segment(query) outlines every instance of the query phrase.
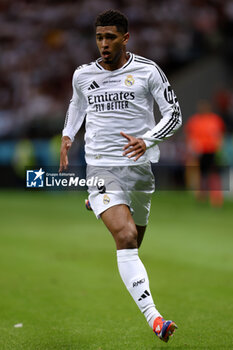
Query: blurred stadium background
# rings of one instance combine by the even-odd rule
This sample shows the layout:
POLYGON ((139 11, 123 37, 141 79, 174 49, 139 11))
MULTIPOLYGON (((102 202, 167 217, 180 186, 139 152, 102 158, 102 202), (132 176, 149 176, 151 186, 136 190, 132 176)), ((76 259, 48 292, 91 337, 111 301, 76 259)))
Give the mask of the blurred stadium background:
MULTIPOLYGON (((156 61, 164 70, 176 92, 182 108, 184 123, 196 111, 198 100, 207 100, 213 105, 213 110, 222 117, 226 125, 226 131, 220 155, 222 165, 233 167, 233 77, 232 73, 233 45, 232 39, 233 29, 233 0, 186 0, 174 1, 170 0, 152 1, 96 0, 62 1, 56 0, 26 1, 1 0, 0 7, 0 73, 0 187, 25 187, 25 166, 57 165, 59 158, 60 136, 71 93, 71 80, 73 72, 78 65, 92 61, 98 57, 95 41, 93 22, 98 13, 110 8, 116 8, 126 13, 129 19, 131 38, 127 49, 156 61)), ((175 137, 161 145, 161 163, 172 167, 166 180, 164 186, 172 182, 185 188, 184 165, 188 161, 183 127, 175 137)), ((83 127, 77 138, 70 155, 71 164, 84 164, 83 149, 83 127)))
MULTIPOLYGON (((224 204, 222 208, 213 208, 207 203, 197 202, 189 191, 160 191, 153 198, 151 217, 146 239, 141 249, 141 254, 151 277, 151 287, 159 306, 166 316, 174 318, 180 328, 170 348, 186 350, 201 349, 232 349, 232 280, 232 225, 233 193, 229 186, 233 165, 233 0, 78 0, 74 1, 44 0, 0 0, 0 210, 1 214, 0 235, 0 264, 1 268, 0 289, 1 329, 0 350, 114 350, 119 349, 136 350, 162 348, 164 344, 156 343, 151 332, 121 283, 116 267, 114 243, 107 231, 84 206, 85 193, 57 193, 25 191, 25 167, 35 169, 45 166, 55 166, 58 170, 61 133, 71 93, 71 79, 76 66, 97 59, 93 22, 99 12, 112 8, 119 9, 129 17, 131 38, 127 49, 156 61, 166 73, 178 97, 183 114, 184 126, 191 115, 196 112, 199 101, 207 100, 226 125, 224 140, 218 154, 219 164, 226 167, 227 179, 224 204)), ((183 126, 175 136, 161 144, 161 160, 158 169, 165 167, 158 183, 165 190, 189 189, 185 175, 189 156, 183 126)), ((70 164, 84 165, 83 126, 70 152, 70 164)))

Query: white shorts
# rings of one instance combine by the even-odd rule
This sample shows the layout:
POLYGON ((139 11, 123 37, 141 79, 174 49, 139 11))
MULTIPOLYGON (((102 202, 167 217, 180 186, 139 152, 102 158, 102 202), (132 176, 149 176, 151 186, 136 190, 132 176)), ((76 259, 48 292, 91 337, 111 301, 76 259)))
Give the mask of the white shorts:
POLYGON ((151 197, 155 189, 154 176, 151 170, 151 165, 150 162, 133 166, 117 166, 103 167, 87 165, 87 179, 93 178, 104 179, 104 187, 96 186, 91 186, 88 188, 90 204, 97 218, 99 219, 101 214, 109 208, 116 205, 123 204, 127 205, 130 209, 133 218, 136 225, 143 226, 147 225, 150 211, 151 201, 151 197))

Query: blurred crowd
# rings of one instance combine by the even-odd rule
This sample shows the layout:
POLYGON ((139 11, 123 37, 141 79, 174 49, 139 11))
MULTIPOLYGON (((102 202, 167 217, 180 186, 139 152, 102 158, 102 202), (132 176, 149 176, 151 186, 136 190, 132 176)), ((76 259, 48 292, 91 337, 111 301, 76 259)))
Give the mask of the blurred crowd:
MULTIPOLYGON (((71 94, 71 79, 74 69, 79 65, 89 62, 98 57, 98 53, 95 45, 94 24, 95 17, 98 13, 110 8, 119 9, 129 17, 131 38, 127 49, 156 61, 167 73, 176 70, 210 53, 222 52, 227 64, 231 63, 233 56, 232 36, 233 32, 233 0, 155 0, 75 0, 71 1, 47 0, 1 0, 0 7, 0 138, 31 137, 50 137, 61 130, 67 105, 71 94)), ((216 95, 216 102, 219 108, 223 108, 225 113, 232 111, 233 95, 230 89, 216 95)))

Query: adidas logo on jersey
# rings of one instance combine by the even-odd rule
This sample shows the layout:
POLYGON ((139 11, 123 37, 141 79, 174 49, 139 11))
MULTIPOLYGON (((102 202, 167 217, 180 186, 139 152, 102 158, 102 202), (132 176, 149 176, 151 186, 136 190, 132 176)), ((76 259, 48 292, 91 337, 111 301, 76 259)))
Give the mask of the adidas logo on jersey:
POLYGON ((88 90, 93 90, 97 88, 99 88, 99 86, 94 80, 89 87, 88 90))

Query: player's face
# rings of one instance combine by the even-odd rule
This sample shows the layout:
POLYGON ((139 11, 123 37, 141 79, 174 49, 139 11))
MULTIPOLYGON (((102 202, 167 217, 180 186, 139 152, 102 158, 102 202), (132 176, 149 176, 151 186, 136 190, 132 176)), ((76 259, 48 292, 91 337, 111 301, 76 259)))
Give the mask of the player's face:
POLYGON ((117 63, 125 52, 125 47, 128 41, 129 35, 128 33, 123 34, 123 33, 117 31, 117 27, 115 26, 97 26, 96 29, 96 39, 97 45, 104 63, 107 64, 113 64, 117 63))

